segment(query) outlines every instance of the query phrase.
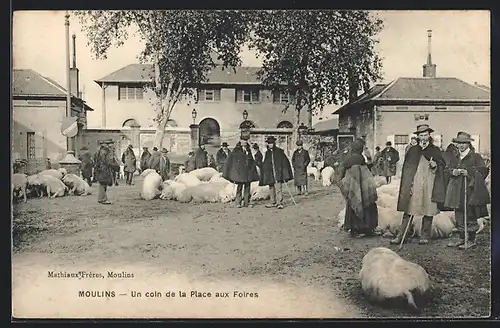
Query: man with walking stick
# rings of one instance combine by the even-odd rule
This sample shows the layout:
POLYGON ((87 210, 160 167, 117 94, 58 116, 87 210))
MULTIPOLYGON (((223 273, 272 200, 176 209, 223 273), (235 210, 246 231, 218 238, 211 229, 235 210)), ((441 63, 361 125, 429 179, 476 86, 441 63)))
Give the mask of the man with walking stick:
POLYGON ((486 186, 485 179, 489 175, 489 170, 480 154, 476 153, 471 147, 471 141, 473 141, 469 133, 464 132, 459 132, 456 137, 452 141, 458 145, 459 153, 455 161, 451 161, 451 165, 446 169, 451 175, 447 188, 445 206, 454 209, 457 228, 459 235, 459 240, 456 242, 451 242, 446 246, 451 247, 457 247, 464 250, 476 245, 475 240, 476 232, 478 228, 478 224, 477 220, 488 215, 487 205, 491 201, 489 193, 486 186))
MULTIPOLYGON (((286 182, 287 182, 293 179, 293 175, 290 162, 283 149, 275 146, 276 138, 270 135, 266 140, 267 151, 265 152, 259 184, 260 186, 269 185, 271 196, 271 203, 265 206, 269 208, 276 207, 279 209, 283 209, 283 197, 282 186, 284 183, 287 188, 286 182)), ((288 190, 290 194, 292 193, 288 190)))
POLYGON ((431 236, 431 230, 433 217, 439 213, 439 207, 444 203, 445 197, 445 187, 444 171, 445 163, 440 149, 431 143, 430 135, 434 130, 430 128, 428 124, 417 125, 415 133, 419 140, 419 144, 410 147, 405 156, 402 171, 397 208, 397 211, 404 212, 401 225, 396 238, 390 241, 391 244, 400 244, 401 247, 415 215, 422 216, 422 233, 419 242, 422 245, 426 245, 431 236))

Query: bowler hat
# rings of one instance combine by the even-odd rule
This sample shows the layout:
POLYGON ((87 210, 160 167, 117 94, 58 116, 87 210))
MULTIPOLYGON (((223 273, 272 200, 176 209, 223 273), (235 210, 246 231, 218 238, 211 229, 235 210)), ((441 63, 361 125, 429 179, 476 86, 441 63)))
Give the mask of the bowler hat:
POLYGON ((276 140, 274 136, 268 136, 266 139, 266 143, 273 144, 277 141, 276 140))
POLYGON ((153 147, 153 151, 158 151, 158 148, 157 147, 153 147))
POLYGON ((258 150, 259 148, 258 144, 256 143, 255 142, 252 146, 252 148, 258 150))
POLYGON ((161 151, 163 153, 168 153, 168 150, 166 148, 162 148, 161 151))
POLYGON ((472 141, 474 141, 475 140, 471 138, 471 135, 465 132, 458 132, 457 135, 457 137, 452 139, 452 142, 459 143, 469 143, 472 141))
POLYGON ((223 142, 222 145, 222 147, 228 147, 228 143, 227 142, 223 142))
POLYGON ((431 133, 435 131, 427 124, 422 124, 417 126, 417 130, 413 133, 415 134, 424 133, 422 132, 427 132, 431 133))
POLYGON ((386 144, 386 146, 392 146, 392 142, 391 141, 387 141, 386 144))
POLYGON ((144 146, 143 149, 146 150, 149 148, 146 146, 144 146))
POLYGON ((303 141, 301 140, 297 140, 296 145, 299 146, 303 146, 303 141))

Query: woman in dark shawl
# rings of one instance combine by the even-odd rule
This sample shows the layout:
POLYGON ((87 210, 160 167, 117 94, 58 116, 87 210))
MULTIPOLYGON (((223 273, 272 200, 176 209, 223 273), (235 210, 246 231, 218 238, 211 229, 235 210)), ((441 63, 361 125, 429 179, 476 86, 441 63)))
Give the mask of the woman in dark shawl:
POLYGON ((376 203, 377 197, 377 193, 374 178, 367 166, 364 158, 362 154, 364 149, 364 142, 360 140, 356 140, 351 145, 350 153, 345 156, 342 161, 339 186, 343 195, 346 200, 346 211, 344 225, 344 229, 350 232, 351 236, 362 237, 369 235, 377 235, 375 230, 378 225, 378 211, 376 203))

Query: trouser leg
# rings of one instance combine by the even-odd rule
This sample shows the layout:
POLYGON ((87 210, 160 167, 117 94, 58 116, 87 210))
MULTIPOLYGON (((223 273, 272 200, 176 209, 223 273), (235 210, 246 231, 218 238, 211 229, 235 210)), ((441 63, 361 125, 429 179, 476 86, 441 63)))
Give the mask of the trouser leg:
POLYGON ((420 239, 419 243, 423 244, 427 244, 428 240, 431 238, 432 224, 433 217, 431 216, 423 216, 422 221, 422 230, 420 239))
POLYGON ((98 193, 98 202, 102 202, 107 201, 107 197, 106 193, 107 189, 107 186, 102 184, 99 184, 98 193))
POLYGON ((250 183, 245 183, 243 186, 243 202, 244 202, 243 206, 247 207, 249 205, 250 201, 250 183))
POLYGON ((237 186, 235 201, 237 206, 241 206, 242 195, 243 185, 244 184, 238 183, 237 186))
POLYGON ((282 205, 283 201, 282 183, 279 183, 279 182, 275 184, 276 194, 276 204, 278 205, 282 205))
POLYGON ((401 226, 400 224, 399 230, 397 235, 394 239, 389 242, 392 244, 399 244, 401 241, 403 237, 404 232, 405 232, 410 220, 410 215, 406 213, 404 213, 402 219, 401 226))
POLYGON ((270 192, 270 196, 271 204, 276 204, 276 189, 274 184, 270 185, 269 186, 270 192))

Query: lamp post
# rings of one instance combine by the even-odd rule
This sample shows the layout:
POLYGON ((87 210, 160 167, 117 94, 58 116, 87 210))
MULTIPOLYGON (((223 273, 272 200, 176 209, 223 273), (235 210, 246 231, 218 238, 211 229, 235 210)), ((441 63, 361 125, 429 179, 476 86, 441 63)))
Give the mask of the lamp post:
POLYGON ((199 142, 199 125, 196 124, 196 121, 197 113, 196 109, 193 109, 191 113, 193 122, 189 127, 191 131, 191 147, 193 150, 198 146, 199 142))
POLYGON ((240 138, 243 140, 249 140, 250 138, 250 129, 248 125, 247 118, 248 120, 248 111, 246 110, 244 110, 242 114, 243 118, 243 122, 241 125, 241 133, 240 138))
POLYGON ((299 127, 298 128, 298 133, 299 139, 301 139, 302 135, 306 134, 308 130, 308 127, 302 123, 301 123, 299 127))

